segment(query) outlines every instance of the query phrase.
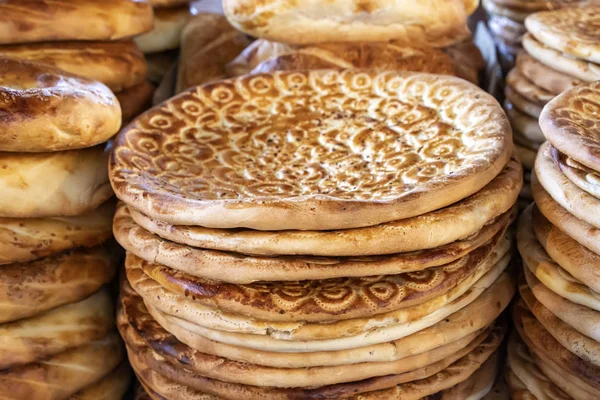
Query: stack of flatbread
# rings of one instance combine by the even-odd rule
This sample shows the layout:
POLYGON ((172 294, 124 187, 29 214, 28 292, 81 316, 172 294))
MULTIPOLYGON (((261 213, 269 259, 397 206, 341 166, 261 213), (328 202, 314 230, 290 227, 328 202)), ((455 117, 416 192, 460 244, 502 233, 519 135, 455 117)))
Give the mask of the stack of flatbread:
POLYGON ((473 41, 467 25, 467 19, 477 8, 480 0, 398 0, 387 2, 359 2, 347 0, 290 2, 286 0, 259 1, 253 0, 228 0, 223 2, 225 16, 207 13, 198 14, 184 30, 177 88, 178 93, 192 86, 242 74, 281 71, 334 68, 338 69, 357 68, 422 72, 455 75, 477 83, 480 71, 485 65, 482 55, 473 41), (250 44, 245 34, 257 39, 250 44))
POLYGON ((594 81, 600 79, 600 65, 596 64, 592 53, 583 53, 577 49, 600 41, 600 31, 595 28, 600 19, 600 8, 590 7, 586 8, 564 8, 560 10, 536 13, 531 15, 526 19, 527 33, 523 40, 524 49, 517 58, 516 66, 508 73, 505 90, 506 99, 504 106, 513 127, 516 151, 521 160, 526 171, 525 181, 527 182, 521 195, 524 205, 532 201, 531 189, 529 183, 536 153, 545 139, 538 122, 539 117, 544 106, 557 95, 582 83, 594 81))
POLYGON ((134 43, 120 40, 142 32, 152 24, 149 4, 131 1, 79 1, 75 8, 71 1, 43 1, 5 1, 0 4, 0 97, 0 146, 0 398, 5 399, 119 399, 126 390, 131 375, 114 320, 114 302, 106 286, 114 277, 119 253, 110 241, 112 235, 111 220, 114 209, 113 194, 107 176, 108 142, 118 131, 122 122, 122 110, 113 92, 127 91, 145 79, 145 63, 134 43))
MULTIPOLYGON (((599 126, 600 116, 600 84, 594 83, 579 86, 555 98, 544 109, 540 118, 540 124, 547 141, 541 148, 536 159, 532 186, 536 204, 529 207, 521 218, 518 236, 518 246, 524 262, 524 279, 519 289, 522 299, 515 307, 514 318, 519 335, 514 337, 509 359, 510 369, 508 380, 514 390, 529 391, 539 399, 591 399, 600 398, 600 336, 597 331, 600 324, 600 283, 598 269, 600 262, 600 235, 598 175, 600 164, 597 154, 600 132, 599 126)), ((600 54, 595 44, 587 49, 586 54, 600 54)))
POLYGON ((127 251, 126 276, 122 289, 118 325, 135 372, 152 398, 184 399, 383 398, 420 399, 440 392, 445 399, 481 398, 493 385, 497 364, 496 351, 504 334, 504 325, 495 321, 514 295, 514 281, 505 271, 511 256, 507 230, 522 183, 521 165, 513 159, 510 125, 499 103, 474 85, 455 77, 390 71, 324 70, 268 73, 227 80, 191 89, 143 115, 118 135, 109 166, 112 185, 121 201, 114 220, 114 235, 127 251))

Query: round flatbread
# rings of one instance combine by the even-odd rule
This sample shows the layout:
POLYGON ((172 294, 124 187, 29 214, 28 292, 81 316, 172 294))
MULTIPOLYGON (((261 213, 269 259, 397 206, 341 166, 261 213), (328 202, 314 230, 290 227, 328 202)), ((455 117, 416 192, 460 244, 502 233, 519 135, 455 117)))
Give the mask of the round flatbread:
POLYGON ((595 122, 600 113, 600 108, 598 104, 600 97, 600 83, 594 83, 579 86, 559 96, 549 103, 540 119, 540 125, 549 142, 562 153, 593 170, 599 170, 600 160, 599 140, 600 134, 600 126, 595 122))
POLYGON ((479 400, 483 399, 492 400, 485 397, 492 391, 496 379, 499 367, 499 355, 496 353, 489 357, 488 360, 467 379, 450 388, 439 393, 441 400, 479 400))
POLYGON ((525 51, 522 51, 517 58, 516 68, 522 75, 539 87, 542 88, 555 95, 561 94, 563 92, 569 90, 582 83, 580 80, 572 76, 567 75, 540 62, 525 51))
POLYGON ((581 59, 600 64, 600 34, 597 27, 600 23, 600 7, 574 7, 557 10, 537 13, 528 17, 525 22, 528 31, 539 41, 556 50, 581 59))
POLYGON ((37 63, 49 65, 70 73, 103 83, 114 92, 118 92, 141 83, 147 74, 147 69, 143 54, 132 41, 117 41, 113 42, 69 42, 39 43, 5 46, 0 46, 0 56, 26 60, 37 63))
POLYGON ((535 207, 532 212, 533 218, 533 225, 536 237, 553 260, 577 279, 595 291, 600 293, 600 272, 597 267, 600 263, 600 256, 580 244, 555 226, 535 207))
POLYGON ((443 246, 428 250, 394 254, 389 256, 358 257, 354 258, 275 256, 266 257, 245 255, 190 247, 167 241, 137 225, 131 217, 128 209, 122 202, 117 209, 114 221, 114 233, 116 238, 125 249, 146 261, 163 265, 196 277, 238 284, 246 284, 258 281, 307 280, 359 277, 378 275, 387 275, 418 271, 429 268, 462 264, 466 256, 498 235, 514 218, 514 209, 502 215, 486 225, 478 232, 462 240, 455 241, 443 246), (225 268, 229 273, 223 274, 225 268))
POLYGON ((495 269, 489 272, 467 291, 450 303, 439 307, 435 310, 425 310, 420 313, 418 309, 398 311, 387 315, 400 318, 398 323, 373 319, 338 321, 329 326, 325 325, 305 324, 289 333, 282 331, 266 332, 259 334, 232 332, 207 328, 193 322, 162 312, 147 302, 148 310, 156 319, 160 319, 164 326, 176 324, 208 339, 236 346, 275 352, 300 352, 329 351, 349 349, 393 341, 407 336, 433 325, 474 301, 480 294, 490 287, 496 289, 500 286, 506 287, 510 280, 505 275, 501 275, 497 283, 494 279, 506 264, 502 263, 495 269), (318 332, 320 328, 323 332, 323 339, 318 339, 318 332), (357 329, 356 334, 347 329, 357 329), (378 321, 382 327, 376 326, 378 321), (370 321, 371 325, 364 326, 370 321))
POLYGON ((4 369, 34 362, 105 336, 114 324, 113 307, 108 291, 103 290, 77 303, 67 304, 33 317, 0 325, 0 333, 2 340, 0 347, 0 367, 4 369))
MULTIPOLYGON (((517 333, 513 332, 510 336, 508 344, 508 356, 507 361, 510 372, 515 375, 509 379, 509 383, 513 386, 514 378, 518 379, 519 384, 524 386, 518 388, 512 387, 512 389, 522 390, 525 389, 535 396, 535 398, 522 395, 521 400, 573 400, 552 382, 548 378, 536 365, 534 361, 531 357, 527 348, 517 333)), ((518 398, 513 393, 513 398, 518 398)))
POLYGON ((596 64, 577 59, 572 58, 541 43, 530 34, 526 34, 523 38, 522 44, 527 53, 544 65, 550 66, 554 69, 559 72, 575 78, 584 82, 592 82, 600 79, 600 66, 596 64))
POLYGON ((379 3, 370 1, 358 4, 342 0, 331 1, 325 4, 319 0, 306 0, 300 3, 292 3, 282 0, 271 0, 267 2, 254 0, 225 0, 222 6, 228 19, 237 29, 255 37, 293 44, 307 44, 339 41, 341 37, 345 42, 387 42, 394 40, 410 45, 428 45, 434 47, 442 47, 459 42, 468 36, 467 18, 476 8, 476 1, 449 1, 442 4, 429 0, 414 3, 409 7, 402 3, 379 3))
POLYGON ((77 7, 73 7, 73 3, 69 0, 4 0, 0 5, 0 44, 9 44, 78 40, 104 40, 108 41, 126 38, 141 34, 152 28, 152 9, 147 2, 134 0, 78 0, 77 7))
MULTIPOLYGON (((155 322, 147 312, 144 317, 134 317, 135 325, 139 327, 158 323, 191 348, 215 356, 219 356, 246 363, 284 368, 302 368, 306 367, 340 365, 356 363, 381 362, 393 361, 431 350, 437 347, 464 339, 471 341, 492 324, 512 299, 513 289, 502 293, 486 290, 471 303, 436 324, 400 339, 390 342, 344 350, 294 353, 278 353, 234 346, 210 340, 168 321, 157 314, 158 318, 155 322)), ((127 301, 141 302, 139 295, 125 285, 122 296, 125 307, 131 306, 127 301), (134 295, 127 300, 125 294, 134 295)))
POLYGON ((563 174, 573 183, 581 189, 595 197, 600 199, 600 173, 587 167, 553 148, 551 154, 555 163, 563 174))
POLYGON ((228 251, 247 254, 272 255, 358 256, 392 254, 434 248, 467 238, 477 233, 481 228, 512 208, 522 187, 522 170, 518 161, 512 160, 498 176, 483 189, 471 196, 446 208, 423 215, 365 228, 350 229, 341 231, 270 231, 208 229, 195 226, 175 226, 151 219, 130 207, 130 211, 134 221, 145 229, 170 241, 198 248, 228 251), (461 224, 455 223, 459 217, 461 224))
POLYGON ((597 342, 600 335, 600 331, 598 323, 600 320, 600 313, 592 309, 569 301, 561 297, 542 284, 529 269, 524 268, 525 277, 528 285, 531 289, 536 299, 555 315, 568 325, 584 335, 591 338, 597 342))
POLYGON ((532 225, 531 207, 524 211, 520 218, 519 225, 517 244, 525 266, 545 285, 560 296, 578 304, 600 311, 600 295, 592 290, 584 284, 576 279, 552 260, 548 255, 535 236, 532 225))
POLYGON ((534 169, 535 160, 537 153, 536 151, 520 145, 515 144, 514 149, 514 157, 521 161, 525 170, 530 170, 534 169))
POLYGON ((129 123, 134 118, 149 108, 150 108, 154 91, 154 87, 148 81, 143 81, 143 82, 117 93, 116 96, 121 106, 123 124, 129 123))
POLYGON ((541 148, 536 159, 535 170, 537 179, 547 192, 551 195, 554 200, 576 217, 596 227, 600 227, 600 199, 597 198, 582 190, 564 175, 553 160, 553 153, 558 158, 557 150, 550 145, 547 141, 541 148))
POLYGON ((508 238, 498 234, 493 240, 470 253, 460 263, 403 274, 321 280, 259 282, 242 285, 196 278, 161 265, 147 262, 131 254, 127 255, 126 268, 131 280, 135 279, 140 290, 144 287, 160 296, 162 302, 166 297, 157 293, 164 291, 176 294, 176 298, 183 297, 201 305, 262 320, 286 322, 302 321, 313 322, 367 317, 398 309, 420 305, 436 297, 441 296, 470 279, 471 275, 484 263, 495 264, 499 256, 509 250, 508 238))
POLYGON ((531 290, 526 283, 522 283, 519 287, 519 291, 528 308, 532 312, 536 319, 548 332, 556 340, 565 348, 575 355, 583 360, 596 366, 600 366, 600 343, 580 333, 557 317, 541 303, 536 299, 531 290))
POLYGON ((535 104, 543 107, 548 102, 553 99, 555 95, 536 85, 519 72, 518 68, 513 68, 508 74, 506 80, 507 84, 510 85, 513 90, 529 101, 535 104))
POLYGON ((121 340, 117 333, 111 333, 103 338, 39 361, 18 367, 0 371, 0 390, 3 395, 10 395, 9 399, 66 399, 80 390, 100 380, 120 364, 124 356, 121 340))
POLYGON ((80 247, 87 248, 97 246, 112 237, 111 220, 114 210, 114 203, 108 202, 98 208, 80 216, 38 219, 34 218, 0 218, 0 265, 30 261, 53 255, 71 249, 80 247))
POLYGON ((506 111, 513 129, 514 129, 513 134, 514 136, 516 131, 529 140, 538 144, 538 146, 545 141, 545 137, 544 137, 538 122, 537 119, 533 118, 517 109, 511 102, 505 99, 504 108, 506 111))
MULTIPOLYGON (((121 111, 117 100, 111 91, 103 84, 65 72, 52 66, 21 60, 0 57, 0 94, 3 99, 0 109, 4 115, 11 115, 0 120, 0 152, 45 152, 75 149, 89 147, 105 142, 119 131, 121 120, 121 111)), ((3 159, 0 164, 6 170, 3 159)), ((2 159, 10 156, 2 155, 2 159)))
POLYGON ((570 213, 556 202, 538 181, 536 175, 532 174, 532 192, 537 206, 548 220, 576 241, 597 254, 600 254, 600 245, 598 244, 600 239, 600 230, 596 228, 584 221, 577 218, 570 213))
POLYGON ((67 399, 69 400, 114 400, 123 399, 129 388, 130 380, 132 375, 130 365, 124 362, 107 375, 103 377, 98 381, 84 388, 67 399))
POLYGON ((543 109, 543 105, 536 104, 527 99, 519 93, 509 85, 506 85, 504 89, 505 96, 508 101, 515 107, 522 112, 527 115, 535 119, 538 119, 543 109))
POLYGON ((0 267, 0 323, 26 318, 65 304, 79 301, 89 296, 114 277, 118 260, 117 252, 108 246, 70 251, 54 256, 30 262, 5 265, 0 267))
POLYGON ((103 144, 92 148, 59 152, 34 154, 24 153, 0 153, 0 208, 0 217, 13 218, 47 218, 63 216, 75 216, 91 212, 109 199, 113 194, 108 178, 106 168, 108 153, 103 144))
POLYGON ((154 10, 154 24, 152 30, 135 38, 135 42, 144 53, 154 53, 177 49, 180 43, 181 32, 192 16, 189 5, 175 8, 163 8, 154 10))
POLYGON ((265 230, 324 230, 366 227, 419 215, 447 206, 480 190, 494 178, 509 160, 512 150, 509 122, 497 102, 478 88, 458 78, 405 72, 345 71, 282 72, 255 76, 245 76, 210 84, 183 93, 140 117, 119 135, 110 162, 111 181, 119 198, 150 217, 172 224, 197 225, 213 228, 247 228, 265 230), (291 102, 296 105, 286 111, 266 112, 291 102))

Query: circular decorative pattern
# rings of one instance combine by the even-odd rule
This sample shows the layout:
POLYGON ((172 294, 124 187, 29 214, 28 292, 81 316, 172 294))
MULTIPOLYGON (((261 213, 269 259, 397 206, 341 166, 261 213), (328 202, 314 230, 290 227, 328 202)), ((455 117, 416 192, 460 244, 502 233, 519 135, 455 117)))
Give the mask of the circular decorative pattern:
POLYGON ((264 230, 303 229, 325 230, 369 226, 422 214, 449 205, 479 190, 492 179, 508 161, 512 148, 509 123, 499 104, 478 88, 458 78, 414 73, 345 70, 339 71, 285 72, 243 77, 207 85, 184 93, 145 114, 121 133, 116 142, 109 167, 112 183, 120 199, 151 217, 165 222, 219 228, 245 227, 264 230))

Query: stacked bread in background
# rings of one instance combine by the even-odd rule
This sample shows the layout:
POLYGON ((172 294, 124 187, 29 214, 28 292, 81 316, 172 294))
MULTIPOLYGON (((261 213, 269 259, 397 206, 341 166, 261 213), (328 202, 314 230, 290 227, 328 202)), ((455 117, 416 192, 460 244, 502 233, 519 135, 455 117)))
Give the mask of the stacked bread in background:
POLYGON ((180 43, 181 32, 192 16, 191 12, 190 3, 194 0, 148 0, 154 9, 154 18, 153 29, 149 32, 136 38, 135 41, 145 55, 148 63, 148 78, 154 85, 159 85, 171 67, 175 64, 177 60, 180 43))
POLYGON ((151 9, 145 2, 80 0, 75 8, 70 1, 3 1, 0 5, 0 89, 2 118, 0 125, 0 397, 7 399, 119 398, 126 391, 130 374, 120 339, 114 328, 114 300, 105 285, 114 278, 120 252, 108 241, 112 238, 111 217, 114 210, 113 193, 107 177, 108 140, 118 132, 122 121, 121 106, 111 90, 124 93, 145 79, 145 63, 134 44, 121 40, 143 32, 151 27, 151 9), (102 80, 108 87, 94 79, 102 80))
MULTIPOLYGON (((600 337, 597 329, 600 324, 600 283, 598 279, 598 266, 600 262, 600 234, 598 177, 600 166, 597 151, 600 135, 600 83, 581 85, 558 96, 545 107, 540 118, 541 129, 548 141, 541 147, 535 162, 535 173, 532 184, 535 203, 524 212, 519 225, 518 245, 524 264, 524 277, 519 287, 521 298, 514 311, 514 320, 519 334, 513 337, 510 351, 508 380, 514 391, 531 391, 537 398, 584 399, 600 399, 600 337)), ((597 42, 587 46, 577 47, 587 55, 598 54, 597 42)))
POLYGON ((118 321, 134 370, 152 398, 184 399, 381 398, 419 399, 443 391, 445 398, 463 399, 488 392, 495 379, 498 359, 496 353, 505 331, 504 323, 495 321, 513 297, 514 281, 505 270, 510 261, 510 240, 506 233, 523 180, 519 163, 510 159, 512 144, 509 123, 498 102, 475 86, 455 77, 390 71, 324 70, 268 73, 209 84, 183 93, 143 115, 118 136, 109 166, 112 185, 121 201, 114 222, 115 237, 128 251, 118 321))
MULTIPOLYGON (((519 54, 516 65, 508 74, 506 81, 504 106, 513 127, 516 151, 523 163, 526 174, 526 181, 529 181, 536 153, 545 139, 538 122, 542 107, 557 95, 576 86, 583 82, 589 82, 600 79, 600 65, 594 62, 594 57, 600 48, 593 53, 583 53, 578 49, 600 41, 600 31, 594 28, 600 20, 600 7, 587 7, 585 8, 565 8, 555 11, 542 12, 531 15, 525 21, 528 31, 523 40, 524 51, 519 54)), ((522 195, 523 203, 531 203, 532 197, 530 185, 526 183, 522 195)))

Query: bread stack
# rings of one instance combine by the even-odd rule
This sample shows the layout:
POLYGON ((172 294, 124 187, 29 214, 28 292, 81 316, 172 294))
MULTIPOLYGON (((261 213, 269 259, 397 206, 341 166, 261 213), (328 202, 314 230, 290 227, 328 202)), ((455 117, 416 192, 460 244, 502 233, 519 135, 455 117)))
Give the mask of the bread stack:
POLYGON ((323 68, 364 68, 426 72, 456 75, 477 83, 479 70, 484 62, 480 52, 472 41, 467 24, 467 17, 474 12, 479 4, 478 0, 454 0, 441 2, 434 0, 418 1, 397 1, 378 4, 370 2, 358 5, 351 1, 337 0, 326 6, 320 1, 315 0, 298 2, 291 5, 286 1, 275 1, 268 5, 254 0, 227 0, 223 2, 225 13, 231 24, 239 30, 259 39, 253 43, 235 60, 227 68, 230 76, 252 73, 323 68))
POLYGON ((136 42, 145 55, 148 62, 148 79, 158 86, 169 69, 177 60, 177 55, 180 44, 181 32, 191 18, 191 13, 190 4, 193 0, 148 0, 154 9, 154 20, 153 29, 149 32, 136 38, 136 42))
POLYGON ((115 237, 128 252, 118 322, 134 370, 152 398, 180 399, 385 398, 420 399, 439 392, 451 399, 480 398, 493 385, 497 364, 496 351, 505 332, 504 325, 495 321, 514 295, 514 281, 505 271, 510 259, 510 241, 506 233, 523 180, 519 162, 510 159, 512 144, 509 123, 498 102, 475 86, 455 77, 390 71, 322 70, 267 73, 214 83, 189 90, 143 115, 118 135, 109 166, 111 182, 121 202, 114 220, 115 237))
MULTIPOLYGON (((529 181, 536 153, 545 139, 538 122, 542 108, 557 95, 582 83, 600 79, 600 66, 593 61, 594 54, 584 54, 577 50, 581 46, 600 41, 600 31, 594 28, 600 19, 600 8, 594 7, 585 8, 565 8, 555 11, 542 12, 531 15, 525 21, 528 31, 523 40, 525 50, 518 55, 516 66, 507 75, 505 93, 506 97, 504 105, 512 125, 517 153, 522 160, 526 174, 525 180, 529 181)), ((526 205, 532 200, 530 185, 526 183, 521 197, 526 205)))
POLYGON ((143 55, 131 38, 152 28, 152 10, 145 1, 125 0, 85 0, 77 2, 77 7, 73 7, 70 0, 45 0, 41 1, 27 0, 11 0, 0 3, 0 57, 21 59, 53 66, 73 74, 104 83, 116 94, 121 105, 123 121, 127 122, 147 108, 152 94, 152 87, 146 80, 147 67, 143 55))
MULTIPOLYGON (((541 129, 548 141, 541 147, 535 162, 535 173, 532 184, 535 203, 526 210, 520 221, 518 240, 518 246, 524 262, 524 279, 519 288, 522 299, 516 306, 514 318, 519 334, 513 338, 509 358, 510 369, 508 380, 513 389, 522 392, 530 392, 538 398, 567 399, 600 399, 600 336, 597 331, 600 324, 600 282, 598 278, 598 266, 600 262, 600 234, 598 177, 600 166, 597 151, 600 135, 599 123, 600 119, 600 83, 581 85, 558 96, 545 107, 540 118, 541 129)), ((597 42, 589 45, 577 47, 582 55, 598 54, 597 42)))

